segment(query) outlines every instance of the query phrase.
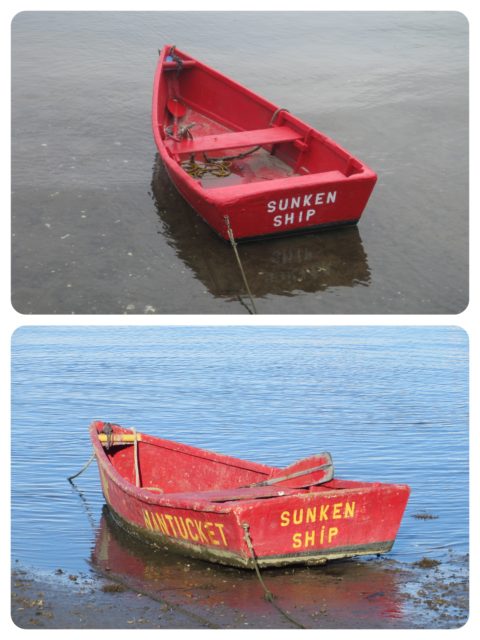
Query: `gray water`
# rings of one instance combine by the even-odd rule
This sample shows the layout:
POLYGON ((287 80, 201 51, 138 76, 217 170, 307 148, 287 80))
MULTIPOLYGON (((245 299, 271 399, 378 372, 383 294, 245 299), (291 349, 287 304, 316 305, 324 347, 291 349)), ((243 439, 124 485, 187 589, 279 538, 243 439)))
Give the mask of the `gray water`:
POLYGON ((46 572, 60 567, 72 573, 88 569, 101 525, 101 512, 104 502, 96 468, 92 466, 71 485, 65 479, 81 469, 92 453, 87 430, 92 419, 106 419, 151 434, 279 467, 324 450, 332 452, 337 478, 408 483, 412 492, 390 559, 409 564, 427 556, 450 568, 449 553, 464 557, 468 550, 468 342, 466 334, 457 328, 272 327, 25 327, 14 332, 12 351, 12 560, 46 572), (428 513, 430 520, 414 517, 428 513))
POLYGON ((358 228, 246 245, 239 249, 259 313, 459 313, 468 304, 468 23, 463 15, 452 12, 316 12, 312 13, 184 12, 35 12, 17 14, 12 24, 12 303, 20 313, 246 313, 244 289, 231 249, 215 236, 173 189, 158 162, 150 125, 152 85, 159 47, 170 42, 295 114, 333 138, 377 171, 380 178, 358 228))

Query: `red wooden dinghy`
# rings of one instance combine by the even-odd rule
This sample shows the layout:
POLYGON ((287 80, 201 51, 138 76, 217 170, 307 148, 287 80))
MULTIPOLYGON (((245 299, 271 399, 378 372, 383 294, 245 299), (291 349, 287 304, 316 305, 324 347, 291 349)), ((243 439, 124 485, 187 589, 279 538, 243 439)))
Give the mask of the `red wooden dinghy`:
POLYGON ((161 158, 172 181, 185 199, 216 232, 225 239, 229 239, 228 226, 232 229, 234 238, 239 239, 309 231, 324 227, 357 223, 363 211, 376 181, 375 173, 332 140, 289 113, 214 70, 169 45, 164 47, 160 54, 154 85, 152 120, 154 136, 161 158))
POLYGON ((105 499, 115 519, 130 532, 144 537, 154 544, 207 560, 233 566, 253 568, 255 561, 261 566, 280 566, 297 563, 320 564, 332 559, 388 552, 393 545, 409 495, 409 487, 404 485, 358 482, 333 479, 333 465, 328 452, 313 456, 282 469, 246 461, 139 433, 103 421, 94 421, 90 430, 105 499))

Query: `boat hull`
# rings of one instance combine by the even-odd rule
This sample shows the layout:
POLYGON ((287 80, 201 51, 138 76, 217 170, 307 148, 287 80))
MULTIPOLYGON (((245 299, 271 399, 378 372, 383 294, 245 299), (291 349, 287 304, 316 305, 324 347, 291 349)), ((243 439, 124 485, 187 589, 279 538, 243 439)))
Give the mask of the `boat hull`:
MULTIPOLYGON (((292 486, 296 480, 282 481, 275 485, 199 491, 157 493, 151 488, 134 486, 119 474, 107 456, 98 436, 102 423, 93 423, 91 431, 104 497, 117 522, 131 533, 149 543, 204 560, 237 567, 254 568, 256 561, 259 566, 270 567, 294 564, 324 564, 327 560, 388 552, 393 545, 409 495, 409 488, 405 485, 357 482, 333 479, 310 486, 292 486)), ((282 470, 252 464, 247 472, 262 477, 281 477, 282 470)), ((247 463, 213 454, 215 463, 246 468, 247 463)), ((179 474, 186 474, 193 464, 186 461, 184 470, 176 459, 175 464, 179 474)), ((186 455, 197 458, 206 454, 188 447, 186 455)), ((147 451, 140 456, 147 458, 147 451)))
POLYGON ((392 548, 395 541, 374 542, 345 547, 340 547, 317 549, 313 551, 293 552, 292 551, 269 556, 256 556, 255 562, 246 547, 243 551, 213 546, 204 546, 192 541, 185 540, 180 536, 167 535, 158 530, 132 523, 117 512, 110 504, 109 507, 110 513, 114 521, 128 533, 149 545, 187 557, 190 557, 222 565, 246 569, 254 569, 256 563, 263 568, 283 567, 293 565, 315 566, 324 564, 328 561, 367 555, 388 553, 392 548))

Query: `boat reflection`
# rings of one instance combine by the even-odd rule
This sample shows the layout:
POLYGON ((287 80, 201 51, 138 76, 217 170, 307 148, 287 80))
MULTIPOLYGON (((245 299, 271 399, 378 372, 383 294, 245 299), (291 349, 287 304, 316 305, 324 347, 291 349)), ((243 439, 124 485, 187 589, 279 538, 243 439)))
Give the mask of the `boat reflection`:
MULTIPOLYGON (((256 298, 270 295, 291 295, 301 292, 315 293, 334 287, 368 286, 371 280, 370 271, 358 228, 354 226, 330 231, 284 238, 275 238, 265 241, 242 243, 239 250, 250 288, 256 298)), ((239 271, 230 245, 216 235, 191 208, 174 188, 157 154, 154 166, 151 186, 153 198, 162 227, 162 232, 179 257, 215 297, 236 298, 241 284, 239 271)))
MULTIPOLYGON (((268 628, 282 628, 292 626, 263 596, 263 592, 254 571, 223 567, 179 556, 150 546, 124 532, 113 520, 105 505, 92 554, 92 564, 102 574, 170 606, 180 608, 198 622, 200 618, 208 621, 209 626, 234 627, 254 626, 268 628)), ((305 567, 263 570, 262 574, 268 587, 275 596, 275 601, 306 628, 322 627, 371 628, 373 619, 375 627, 391 626, 393 618, 400 626, 403 616, 400 591, 395 568, 386 561, 333 561, 315 569, 305 567)))

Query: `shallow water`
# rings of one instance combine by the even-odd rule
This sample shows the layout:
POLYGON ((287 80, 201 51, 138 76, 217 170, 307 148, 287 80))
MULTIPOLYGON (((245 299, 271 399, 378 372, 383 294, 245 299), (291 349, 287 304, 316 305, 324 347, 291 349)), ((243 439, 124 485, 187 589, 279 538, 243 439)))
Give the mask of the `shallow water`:
POLYGON ((23 313, 246 313, 242 280, 230 248, 215 236, 172 188, 158 164, 150 126, 151 93, 158 48, 168 41, 291 111, 331 137, 378 172, 379 182, 357 229, 245 245, 240 251, 259 313, 458 313, 468 303, 468 24, 462 14, 450 12, 267 13, 168 12, 146 13, 100 12, 29 12, 17 15, 12 24, 12 232, 12 302, 23 313))
POLYGON ((12 559, 40 570, 51 571, 59 567, 72 572, 87 570, 103 527, 101 513, 104 502, 94 464, 71 485, 65 479, 80 470, 92 453, 87 430, 92 419, 105 419, 155 435, 281 467, 308 455, 326 450, 332 453, 337 478, 409 483, 412 493, 390 559, 409 564, 427 556, 449 565, 449 554, 463 555, 468 552, 468 349, 466 333, 456 328, 358 328, 110 327, 71 327, 23 327, 14 334, 12 369, 12 559), (430 519, 415 518, 428 513, 430 519))

